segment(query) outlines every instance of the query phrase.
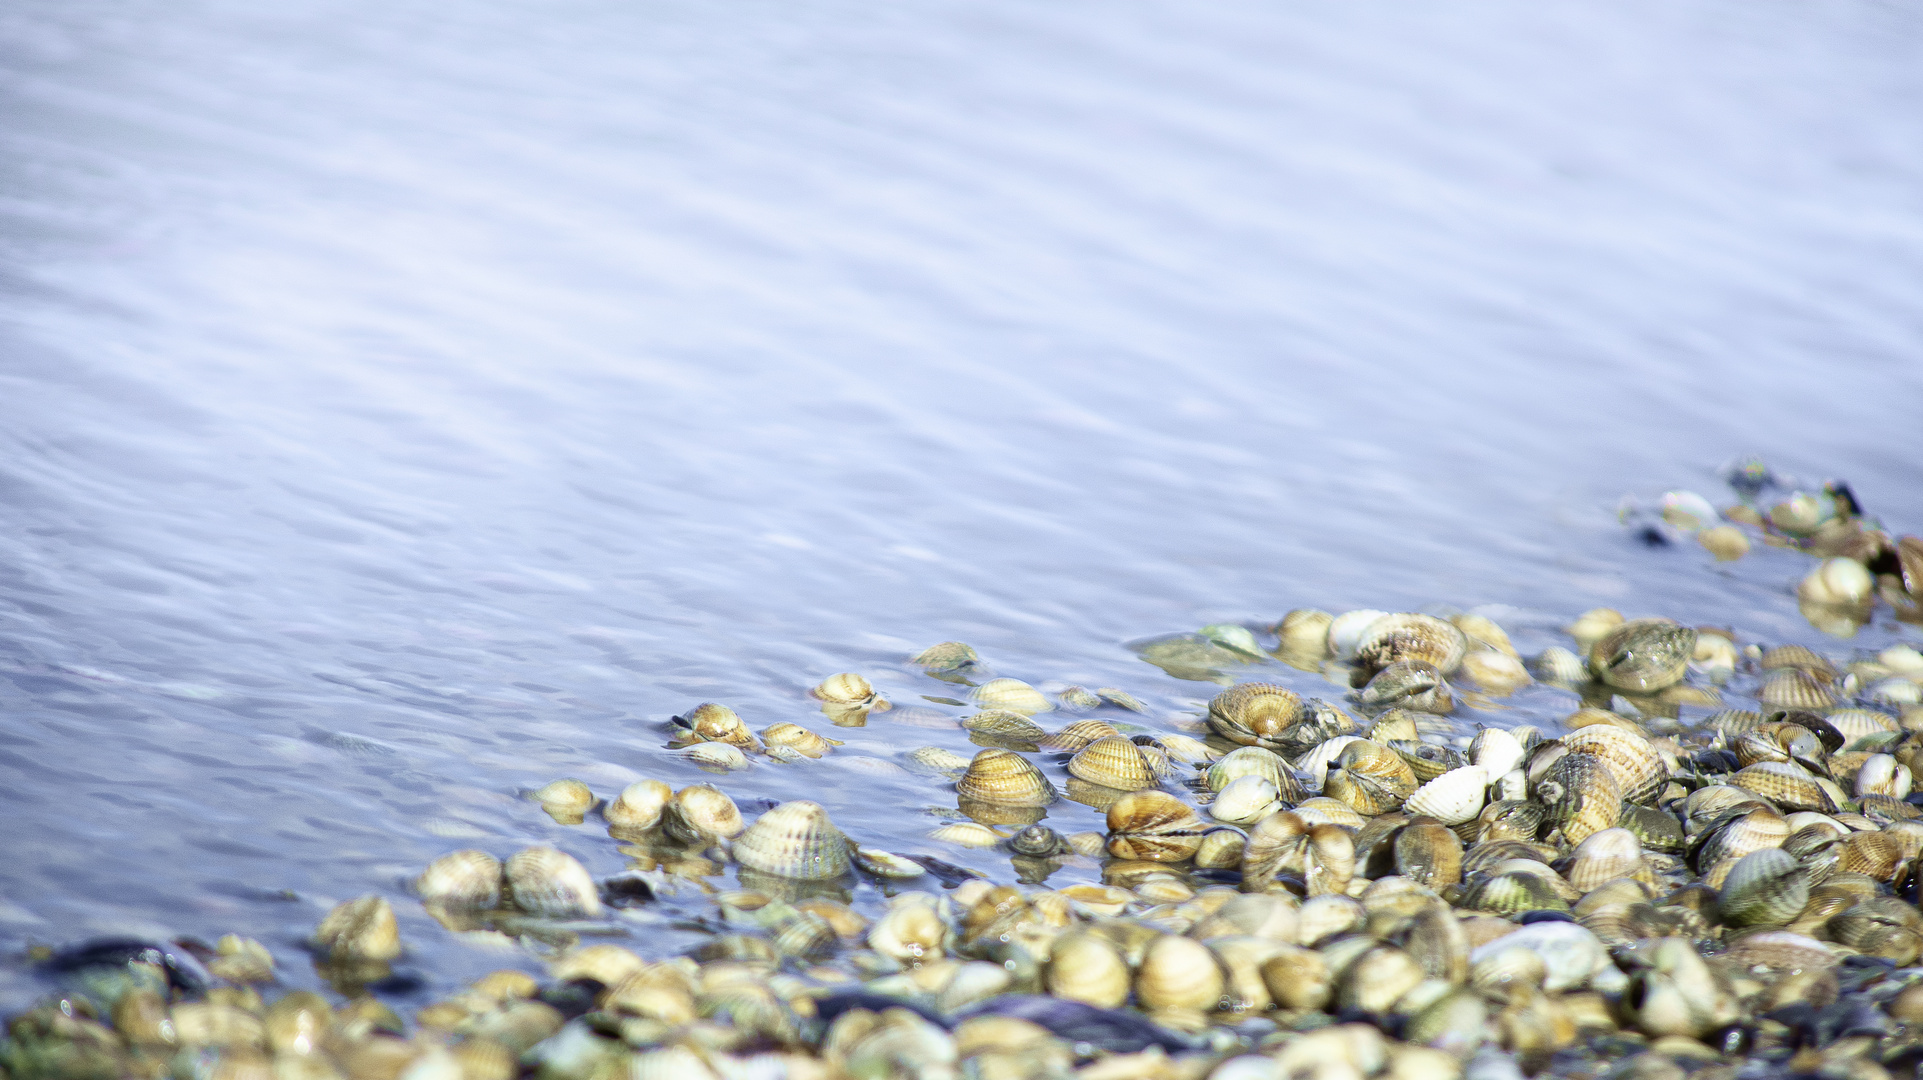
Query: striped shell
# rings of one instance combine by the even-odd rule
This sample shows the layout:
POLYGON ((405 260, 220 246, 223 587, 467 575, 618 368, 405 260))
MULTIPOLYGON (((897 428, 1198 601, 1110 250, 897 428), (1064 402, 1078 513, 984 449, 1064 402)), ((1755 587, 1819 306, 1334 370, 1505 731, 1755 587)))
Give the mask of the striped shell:
POLYGON ((1723 824, 1707 834, 1697 850, 1696 861, 1699 868, 1705 871, 1719 863, 1740 858, 1758 850, 1782 846, 1791 833, 1790 825, 1783 817, 1767 806, 1756 805, 1733 815, 1723 824))
POLYGON ((1560 830, 1567 843, 1578 844, 1593 833, 1615 826, 1621 814, 1622 802, 1621 789, 1613 773, 1601 759, 1587 753, 1567 753, 1556 760, 1535 785, 1536 798, 1544 805, 1546 823, 1560 830))
POLYGON ((1758 700, 1775 707, 1791 709, 1825 710, 1836 704, 1837 698, 1830 690, 1826 679, 1801 668, 1785 668, 1768 673, 1757 693, 1758 700))
POLYGON ((863 676, 853 673, 841 673, 830 676, 808 692, 823 704, 825 710, 862 710, 885 711, 890 707, 889 703, 880 697, 870 682, 863 676))
POLYGON ((1637 619, 1622 624, 1602 637, 1589 652, 1589 669, 1595 677, 1611 687, 1641 693, 1656 691, 1681 681, 1694 648, 1697 631, 1662 619, 1637 619))
POLYGON ((597 918, 602 910, 596 886, 588 871, 572 856, 548 846, 537 846, 521 850, 509 858, 505 865, 505 875, 509 893, 515 905, 528 914, 553 918, 597 918))
POLYGON ((1177 863, 1190 858, 1195 852, 1206 828, 1193 809, 1166 792, 1145 789, 1124 795, 1110 806, 1106 816, 1109 836, 1107 851, 1115 858, 1177 863))
POLYGON ((659 780, 642 780, 627 786, 604 810, 604 816, 611 825, 640 830, 650 829, 659 823, 666 806, 674 794, 669 785, 659 780))
POLYGON ((1366 823, 1366 819, 1351 806, 1338 799, 1326 797, 1319 797, 1304 801, 1293 808, 1294 812, 1311 825, 1327 823, 1340 825, 1353 829, 1361 829, 1366 823))
POLYGON ((1429 889, 1439 889, 1461 881, 1464 856, 1463 844, 1454 831, 1439 823, 1418 817, 1397 832, 1392 848, 1396 873, 1408 878, 1429 889))
POLYGON ((1296 763, 1297 768, 1308 774, 1311 786, 1319 790, 1324 785, 1328 768, 1348 745, 1361 740, 1358 736, 1342 735, 1328 740, 1318 745, 1299 758, 1296 763))
POLYGON ((992 737, 1039 744, 1047 735, 1027 714, 1018 711, 1001 709, 985 709, 961 719, 960 724, 966 730, 992 737))
POLYGON ((545 812, 561 824, 581 824, 586 813, 594 806, 596 799, 586 783, 577 779, 568 778, 554 781, 533 792, 530 797, 540 804, 545 812))
POLYGON ((1730 784, 1746 789, 1790 810, 1811 810, 1828 813, 1838 809, 1836 802, 1815 777, 1802 767, 1790 762, 1760 762, 1741 769, 1730 777, 1730 784))
POLYGON ((1195 865, 1202 869, 1240 870, 1247 836, 1235 828, 1217 827, 1206 830, 1192 859, 1195 865))
POLYGON ((1121 734, 1118 730, 1108 723, 1097 720, 1078 720, 1060 731, 1044 736, 1036 741, 1043 748, 1067 751, 1078 751, 1100 739, 1121 734))
POLYGON ((948 672, 979 662, 979 656, 973 648, 961 642, 949 641, 932 646, 913 657, 910 662, 932 672, 948 672))
POLYGON ((664 810, 662 817, 663 826, 670 835, 686 843, 705 843, 732 838, 740 834, 745 827, 744 819, 734 801, 723 792, 709 784, 696 784, 677 792, 664 810))
POLYGON ((1076 753, 1065 766, 1070 775, 1095 784, 1122 791, 1133 791, 1155 786, 1168 771, 1166 759, 1157 751, 1137 745, 1126 736, 1114 735, 1095 741, 1076 753))
POLYGON ((1445 826, 1452 826, 1475 820, 1484 808, 1489 780, 1487 773, 1481 766, 1470 765, 1445 772, 1423 785, 1406 798, 1402 808, 1409 814, 1432 817, 1445 826))
POLYGON ((775 724, 763 730, 761 737, 768 747, 788 747, 809 758, 820 758, 835 746, 844 745, 841 741, 824 737, 797 724, 784 722, 775 724))
POLYGON ((1470 742, 1468 753, 1470 763, 1483 767, 1488 775, 1493 778, 1502 776, 1522 763, 1524 752, 1522 745, 1510 731, 1497 728, 1483 728, 1470 742))
POLYGON ((1259 683, 1246 683, 1234 686, 1217 695, 1210 703, 1207 722, 1212 730, 1231 741, 1244 745, 1258 745, 1273 749, 1284 748, 1278 738, 1297 722, 1303 711, 1302 699, 1292 691, 1278 685, 1259 683))
POLYGON ((1166 933, 1149 946, 1136 973, 1135 992, 1142 1007, 1147 1010, 1182 1009, 1212 1010, 1218 1008, 1223 998, 1225 983, 1219 964, 1207 947, 1191 939, 1166 933))
POLYGON ((965 822, 941 826, 930 833, 931 838, 941 842, 972 848, 989 848, 997 846, 1002 840, 1002 836, 989 827, 974 822, 965 822))
POLYGON ((1417 787, 1413 771, 1401 757, 1388 748, 1366 740, 1359 740, 1347 745, 1329 768, 1323 785, 1325 794, 1343 802, 1360 814, 1372 816, 1398 808, 1417 787))
POLYGON ((1535 673, 1545 682, 1556 685, 1571 686, 1589 681, 1589 675, 1586 665, 1576 653, 1559 646, 1550 646, 1538 655, 1534 663, 1535 673))
POLYGON ((1358 699, 1364 704, 1374 706, 1393 706, 1444 715, 1453 710, 1454 704, 1452 692, 1441 671, 1433 665, 1419 660, 1399 660, 1379 670, 1359 692, 1358 699))
POLYGON ((1787 668, 1799 668, 1813 672, 1826 679, 1833 678, 1836 674, 1834 666, 1829 661, 1806 646, 1791 644, 1774 647, 1763 652, 1758 661, 1758 667, 1770 671, 1787 668))
POLYGON ((1898 726, 1894 718, 1884 713, 1868 709, 1838 709, 1825 717, 1846 739, 1853 743, 1857 740, 1897 731, 1898 726))
POLYGON ((1717 910, 1726 923, 1733 926, 1774 926, 1786 924, 1801 911, 1809 899, 1809 886, 1805 870, 1792 855, 1778 848, 1766 848, 1745 856, 1731 868, 1721 887, 1717 910))
POLYGON ((397 921, 389 903, 384 897, 371 894, 337 904, 318 924, 313 939, 319 953, 334 961, 388 961, 399 957, 402 951, 397 921))
POLYGON ((1334 619, 1328 612, 1312 609, 1296 609, 1287 613, 1274 628, 1280 641, 1281 651, 1318 659, 1326 655, 1328 646, 1328 630, 1334 619))
POLYGON ((1634 833, 1622 828, 1609 828, 1592 834, 1577 845, 1570 857, 1564 877, 1571 885, 1585 894, 1614 879, 1634 877, 1646 873, 1642 845, 1634 833))
POLYGON ((1053 706, 1046 696, 1030 684, 1011 678, 998 678, 984 683, 973 690, 969 696, 980 708, 1011 711, 1030 716, 1051 710, 1053 706))
POLYGON ((488 853, 475 850, 461 850, 444 855, 432 861, 414 883, 415 891, 425 903, 456 909, 483 909, 495 907, 501 898, 503 868, 500 861, 488 853))
POLYGON ((1434 743, 1427 743, 1416 740, 1395 740, 1387 743, 1410 767, 1419 783, 1425 783, 1447 772, 1470 764, 1463 754, 1449 747, 1434 743))
POLYGON ((1596 725, 1579 728, 1559 740, 1571 753, 1589 753, 1601 759, 1615 774, 1624 802, 1650 802, 1669 779, 1669 771, 1657 750, 1646 738, 1621 728, 1596 725))
POLYGON ((1041 770, 1021 755, 1008 750, 992 748, 980 751, 971 762, 967 771, 955 784, 958 797, 987 802, 1026 807, 1046 806, 1056 801, 1058 795, 1041 770))
POLYGON ((780 804, 762 815, 736 838, 730 851, 740 865, 775 876, 799 880, 819 880, 840 877, 850 868, 850 842, 832 823, 823 807, 813 801, 797 800, 780 804))
POLYGON ((1427 663, 1445 675, 1455 670, 1465 654, 1467 640, 1462 631, 1448 622, 1432 616, 1410 613, 1384 615, 1370 624, 1356 644, 1355 659, 1358 666, 1379 670, 1399 661, 1412 660, 1427 663))

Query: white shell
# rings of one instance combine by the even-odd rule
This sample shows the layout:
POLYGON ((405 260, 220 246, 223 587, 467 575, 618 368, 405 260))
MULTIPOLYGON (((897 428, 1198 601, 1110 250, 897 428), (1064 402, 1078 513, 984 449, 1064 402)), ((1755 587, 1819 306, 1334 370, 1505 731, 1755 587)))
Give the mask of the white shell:
POLYGON ((1606 967, 1613 967, 1609 954, 1595 934, 1580 925, 1563 922, 1545 922, 1528 925, 1476 948, 1470 958, 1472 967, 1505 949, 1519 947, 1527 948, 1542 959, 1546 972, 1544 988, 1551 992, 1579 988, 1606 967))
POLYGON ((1494 796, 1500 800, 1519 801, 1527 798, 1528 790, 1528 782, 1525 770, 1517 768, 1501 776, 1494 784, 1494 796))
POLYGON ((1470 765, 1443 773, 1419 788, 1405 801, 1404 809, 1408 814, 1431 816, 1446 825, 1456 825, 1475 819, 1485 803, 1488 774, 1482 766, 1470 765))
POLYGON ((1478 733, 1472 741, 1469 749, 1471 763, 1484 768, 1488 776, 1501 777, 1521 764, 1525 752, 1520 742, 1506 729, 1494 728, 1485 728, 1478 733))
POLYGON ((1666 492, 1661 498, 1661 515, 1667 523, 1684 531, 1693 532, 1714 524, 1719 520, 1719 515, 1710 502, 1696 493, 1684 490, 1666 492))
POLYGON ((1855 778, 1854 791, 1858 797, 1872 793, 1885 795, 1904 800, 1911 792, 1913 785, 1913 777, 1910 769, 1888 754, 1873 754, 1864 761, 1855 778))
POLYGON ((1266 777, 1247 775, 1232 780, 1223 788, 1209 808, 1210 815, 1217 820, 1234 825, 1248 825, 1281 808, 1276 785, 1266 777))
POLYGON ((684 751, 684 755, 698 765, 716 767, 731 770, 745 768, 748 763, 747 758, 739 748, 724 742, 708 741, 694 744, 684 751))
POLYGON ((1587 667, 1576 653, 1560 646, 1549 646, 1536 658, 1535 667, 1540 678, 1547 682, 1555 684, 1572 685, 1588 681, 1587 667))
POLYGON ((1348 744, 1357 741, 1359 737, 1352 735, 1345 735, 1332 738, 1318 745, 1303 755, 1296 763, 1296 767, 1310 774, 1313 787, 1320 791, 1325 782, 1328 767, 1348 744))
POLYGON ((1866 696, 1873 700, 1896 704, 1916 704, 1923 701, 1923 687, 1905 677, 1894 677, 1878 681, 1866 691, 1866 696))
POLYGON ((1800 599, 1813 603, 1837 605, 1856 605, 1868 602, 1875 588, 1874 578, 1862 563, 1846 557, 1837 557, 1824 560, 1799 583, 1797 592, 1800 599))
POLYGON ((1908 645, 1900 644, 1884 649, 1876 659, 1886 667, 1901 674, 1912 674, 1923 673, 1923 653, 1908 645))
POLYGON ((1365 609, 1347 612, 1334 618, 1330 623, 1327 638, 1329 650, 1336 659, 1346 662, 1353 659, 1365 632, 1370 624, 1389 613, 1380 610, 1365 609))

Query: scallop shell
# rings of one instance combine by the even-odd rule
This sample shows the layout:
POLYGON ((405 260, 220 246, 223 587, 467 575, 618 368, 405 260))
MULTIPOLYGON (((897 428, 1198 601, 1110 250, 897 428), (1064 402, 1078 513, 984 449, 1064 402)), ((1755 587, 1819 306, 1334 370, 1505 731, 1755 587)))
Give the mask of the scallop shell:
POLYGON ((1730 783, 1759 795, 1782 807, 1793 810, 1811 810, 1828 813, 1838 809, 1836 802, 1812 774, 1798 765, 1788 762, 1761 762, 1744 768, 1730 776, 1730 783))
POLYGON ((1830 690, 1825 679, 1800 668, 1783 668, 1768 674, 1757 694, 1758 699, 1767 705, 1791 709, 1825 710, 1836 704, 1837 698, 1830 690))
POLYGON ((1522 745, 1509 731, 1498 728, 1482 728, 1470 742, 1468 750, 1469 763, 1482 766, 1490 777, 1500 777, 1522 763, 1524 753, 1522 745))
POLYGON ((681 716, 673 718, 678 726, 677 741, 687 743, 708 741, 726 743, 744 751, 758 751, 761 746, 734 710, 716 703, 702 703, 681 716))
POLYGON ((611 825, 640 830, 649 829, 658 824, 666 806, 673 796, 672 788, 660 780, 641 780, 628 786, 604 809, 604 816, 611 825))
POLYGON ((708 784, 696 784, 682 789, 670 800, 662 815, 663 826, 670 835, 686 843, 709 843, 738 836, 746 826, 738 807, 727 794, 708 784))
POLYGON ((842 741, 826 738, 797 724, 785 722, 775 724, 763 730, 761 736, 767 747, 788 747, 809 758, 818 759, 836 746, 844 745, 842 741))
POLYGON ((856 673, 839 673, 829 677, 809 691, 810 695, 820 701, 826 709, 886 711, 891 705, 880 697, 868 679, 856 673))
POLYGON ((980 751, 974 758, 965 774, 956 782, 956 793, 962 798, 1023 807, 1041 807, 1056 802, 1058 795, 1041 770, 1021 755, 1008 750, 991 748, 980 751))
POLYGON ((1653 744, 1641 736, 1620 728, 1597 725, 1579 728, 1562 737, 1561 742, 1571 753, 1588 753, 1600 758, 1616 776, 1623 800, 1630 802, 1649 802, 1669 780, 1669 770, 1653 744))
POLYGON ((1412 613, 1398 613, 1384 616, 1370 623, 1356 644, 1355 661, 1359 666, 1379 670, 1399 661, 1412 660, 1427 663, 1445 675, 1455 670, 1465 654, 1467 641, 1462 631, 1450 623, 1432 616, 1412 613))
POLYGON ((1022 681, 1010 678, 997 678, 984 683, 973 690, 969 696, 977 705, 986 710, 1004 710, 1030 716, 1051 710, 1053 705, 1041 691, 1022 681))
POLYGON ((1387 748, 1365 739, 1346 745, 1329 768, 1324 783, 1324 792, 1364 815, 1381 814, 1398 808, 1417 787, 1413 772, 1402 758, 1387 748))
POLYGON ((1067 764, 1068 774, 1088 782, 1121 791, 1132 791, 1153 787, 1167 770, 1166 761, 1158 761, 1160 752, 1147 750, 1120 734, 1095 741, 1076 753, 1067 764))
POLYGON ((1062 935, 1053 945, 1045 979, 1046 992, 1054 997, 1081 1002, 1102 1008, 1116 1008, 1127 1002, 1131 984, 1130 969, 1116 947, 1100 934, 1089 931, 1073 931, 1062 935))
POLYGON ((1277 797, 1291 802, 1299 801, 1304 793, 1287 764, 1280 756, 1259 747, 1245 746, 1230 752, 1215 761, 1204 774, 1205 783, 1211 791, 1221 792, 1232 782, 1240 778, 1254 776, 1266 779, 1276 787, 1277 797))
POLYGON ((1638 619, 1621 624, 1598 641, 1588 654, 1591 674, 1609 686, 1638 693, 1649 693, 1675 684, 1683 678, 1696 641, 1696 630, 1662 619, 1638 619))
POLYGON ((731 849, 734 859, 744 866, 770 875, 799 880, 819 880, 840 877, 850 869, 850 842, 833 824, 822 806, 809 800, 785 801, 762 815, 735 840, 731 849))
POLYGON ((1109 835, 1107 850, 1115 858, 1177 863, 1190 858, 1199 846, 1205 827, 1193 809, 1166 792, 1144 789, 1124 795, 1109 807, 1106 818, 1109 835))
POLYGON ((1587 682, 1589 678, 1587 667, 1577 654, 1559 646, 1551 646, 1539 653, 1534 663, 1536 673, 1545 682, 1556 685, 1571 686, 1587 682))
POLYGON ((1145 953, 1135 980, 1136 997, 1146 1010, 1184 1009, 1211 1010, 1217 1008, 1223 999, 1225 980, 1214 954, 1205 946, 1189 938, 1168 934, 1155 939, 1145 953))
POLYGON ((1778 848, 1766 848, 1746 855, 1732 867, 1724 881, 1718 903, 1718 911, 1725 923, 1734 926, 1775 926, 1787 923, 1802 911, 1809 898, 1809 886, 1805 871, 1793 856, 1778 848))
POLYGON ((1353 660, 1357 649, 1370 626, 1378 619, 1385 617, 1390 613, 1372 609, 1363 609, 1344 613, 1333 617, 1329 625, 1326 644, 1328 652, 1336 659, 1345 663, 1353 660))
POLYGON ((1295 724, 1303 712, 1302 699, 1292 691, 1274 684, 1247 683, 1234 686, 1213 698, 1209 706, 1208 723, 1211 729, 1231 741, 1244 745, 1257 745, 1272 749, 1282 749, 1281 735, 1295 724))
POLYGON ((1411 814, 1429 816, 1449 827, 1475 820, 1483 808, 1489 779, 1483 767, 1471 765, 1455 769, 1438 776, 1409 795, 1403 804, 1404 810, 1411 814))
POLYGON ((1613 773, 1601 759, 1587 753, 1567 753, 1557 759, 1535 785, 1536 798, 1545 806, 1545 822, 1560 830, 1567 843, 1577 844, 1596 832, 1615 826, 1621 814, 1622 800, 1620 787, 1613 773))
POLYGON ((1223 788, 1209 807, 1210 816, 1219 821, 1234 825, 1250 824, 1281 808, 1275 783, 1264 776, 1246 775, 1236 779, 1223 788))
POLYGON ((528 914, 552 918, 598 918, 602 910, 597 888, 587 870, 572 856, 548 846, 536 846, 521 850, 509 858, 505 865, 505 875, 509 893, 515 905, 528 914))
POLYGON ((1072 723, 1062 730, 1045 736, 1037 740, 1038 744, 1045 748, 1067 751, 1079 751, 1097 740, 1121 734, 1116 728, 1100 720, 1080 720, 1072 723))
POLYGON ((414 883, 415 890, 423 902, 453 909, 485 909, 497 906, 501 898, 503 868, 499 860, 488 853, 476 850, 461 850, 444 855, 432 861, 414 883))
POLYGON ((1399 660, 1379 670, 1359 692, 1358 699, 1366 705, 1392 706, 1444 715, 1453 710, 1454 703, 1452 693, 1441 671, 1432 665, 1418 660, 1399 660))

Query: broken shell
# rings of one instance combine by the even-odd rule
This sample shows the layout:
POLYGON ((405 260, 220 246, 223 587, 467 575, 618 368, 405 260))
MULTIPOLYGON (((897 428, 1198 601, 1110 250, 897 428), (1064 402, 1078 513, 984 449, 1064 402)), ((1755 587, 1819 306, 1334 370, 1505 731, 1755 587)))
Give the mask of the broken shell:
POLYGON ((1211 729, 1229 740, 1244 745, 1257 745, 1272 749, 1284 749, 1280 738, 1303 714, 1302 699, 1292 691, 1274 684, 1246 683, 1234 686, 1213 698, 1209 706, 1208 723, 1211 729))
POLYGON ((1345 746, 1339 756, 1329 767, 1323 786, 1326 794, 1341 801, 1363 815, 1376 815, 1396 809, 1417 788, 1413 771, 1401 757, 1388 748, 1366 740, 1359 740, 1345 746))
POLYGON ((732 855, 743 866, 775 876, 799 880, 819 880, 839 877, 848 871, 850 864, 850 845, 847 839, 832 823, 823 807, 813 801, 797 800, 782 803, 764 814, 742 832, 732 845, 732 855))
POLYGON ((721 790, 709 784, 697 784, 684 788, 675 794, 664 810, 662 816, 663 826, 670 835, 686 843, 709 843, 738 836, 746 826, 737 805, 721 790))
POLYGON ((672 787, 662 781, 649 779, 628 785, 604 810, 604 816, 611 825, 634 829, 650 829, 659 823, 663 812, 673 795, 672 787))
POLYGON ((598 918, 601 913, 601 904, 595 884, 585 867, 572 856, 548 846, 536 846, 521 850, 509 858, 504 866, 509 895, 519 909, 531 915, 553 918, 598 918))
POLYGON ((1618 727, 1592 725, 1579 728, 1564 736, 1560 741, 1571 753, 1589 753, 1601 759, 1616 776, 1622 799, 1627 802, 1650 802, 1669 779, 1669 772, 1661 756, 1648 739, 1618 727))
POLYGON ((1246 774, 1234 780, 1221 790, 1209 807, 1210 816, 1216 820, 1235 825, 1250 824, 1281 808, 1275 783, 1265 777, 1246 774))
POLYGON ((371 894, 337 904, 320 922, 314 934, 314 943, 329 959, 337 961, 389 961, 402 954, 398 925, 391 907, 385 898, 371 894))
POLYGON ((1100 739, 1121 734, 1111 725, 1099 720, 1078 720, 1058 732, 1044 736, 1037 741, 1039 745, 1045 748, 1068 751, 1078 751, 1100 739))
POLYGON ((845 745, 841 741, 827 738, 794 723, 784 722, 770 726, 762 731, 761 738, 771 751, 778 746, 790 748, 807 757, 818 759, 836 746, 845 745))
POLYGON ((1377 672, 1359 692, 1358 699, 1366 705, 1392 706, 1439 714, 1451 712, 1454 705, 1452 693, 1440 670, 1426 662, 1415 660, 1402 660, 1391 664, 1377 672))
POLYGON ((1129 967, 1115 946, 1097 932, 1077 931, 1064 934, 1053 943, 1046 977, 1046 991, 1054 997, 1083 1002, 1102 1008, 1116 1008, 1127 1001, 1131 983, 1129 967))
POLYGON ((1106 818, 1109 835, 1107 850, 1115 858, 1177 863, 1190 858, 1199 846, 1205 827, 1192 809, 1173 796, 1161 791, 1147 790, 1125 794, 1109 807, 1106 818))
POLYGON ((415 890, 424 902, 454 909, 485 909, 495 907, 501 898, 502 864, 493 855, 477 850, 462 850, 443 855, 432 862, 414 882, 415 890))
POLYGON ((1132 791, 1153 787, 1168 770, 1166 762, 1158 751, 1140 746, 1125 736, 1115 735, 1098 740, 1080 750, 1068 761, 1067 770, 1070 775, 1101 786, 1123 791, 1132 791))
POLYGON ((1717 910, 1725 922, 1734 926, 1773 926, 1785 924, 1796 917, 1808 902, 1809 886, 1805 871, 1793 856, 1779 848, 1765 848, 1746 855, 1728 872, 1721 889, 1717 910))
POLYGON ((997 678, 984 683, 973 690, 969 696, 982 708, 989 710, 1005 710, 1030 716, 1053 709, 1047 697, 1034 687, 1024 682, 1011 678, 997 678))
POLYGON ((1444 825, 1452 826, 1475 820, 1484 806, 1489 777, 1481 765, 1471 765, 1449 771, 1438 776, 1409 795, 1403 804, 1405 812, 1434 818, 1444 825))
POLYGON ((1411 613, 1398 613, 1384 616, 1369 624, 1356 644, 1355 661, 1359 666, 1377 671, 1399 661, 1410 660, 1424 662, 1445 676, 1455 670, 1463 658, 1467 643, 1464 633, 1452 624, 1433 616, 1411 613))
POLYGON ((1596 677, 1609 686, 1639 693, 1647 693, 1674 685, 1683 678, 1696 641, 1696 630, 1661 619, 1637 619, 1625 623, 1608 632, 1589 652, 1589 668, 1596 677))
POLYGON ((956 783, 957 794, 963 798, 1012 806, 1037 807, 1046 806, 1056 801, 1058 795, 1041 770, 1021 755, 1008 750, 991 748, 980 751, 972 761, 967 771, 956 783))

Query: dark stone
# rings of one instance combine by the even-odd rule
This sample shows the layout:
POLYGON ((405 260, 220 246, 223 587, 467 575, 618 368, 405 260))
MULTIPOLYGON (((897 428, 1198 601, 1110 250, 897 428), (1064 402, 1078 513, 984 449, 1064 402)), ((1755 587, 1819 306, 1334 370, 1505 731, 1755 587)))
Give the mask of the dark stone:
POLYGON ((140 963, 164 969, 171 986, 185 993, 202 993, 212 981, 212 976, 192 953, 171 943, 128 937, 104 937, 89 940, 58 950, 42 964, 47 970, 58 973, 76 972, 89 968, 112 967, 140 963))
POLYGON ((1576 921, 1568 911, 1544 910, 1526 911, 1519 916, 1518 921, 1521 925, 1528 925, 1551 922, 1565 922, 1572 923, 1576 921))
POLYGON ((962 1012, 957 1020, 983 1015, 1001 1015, 1026 1020, 1045 1028, 1077 1049, 1078 1056, 1092 1056, 1092 1052, 1132 1053, 1157 1045, 1171 1054, 1195 1050, 1198 1044, 1185 1035, 1159 1027, 1140 1015, 1120 1010, 1103 1009, 1083 1003, 1039 995, 1004 995, 962 1012))

